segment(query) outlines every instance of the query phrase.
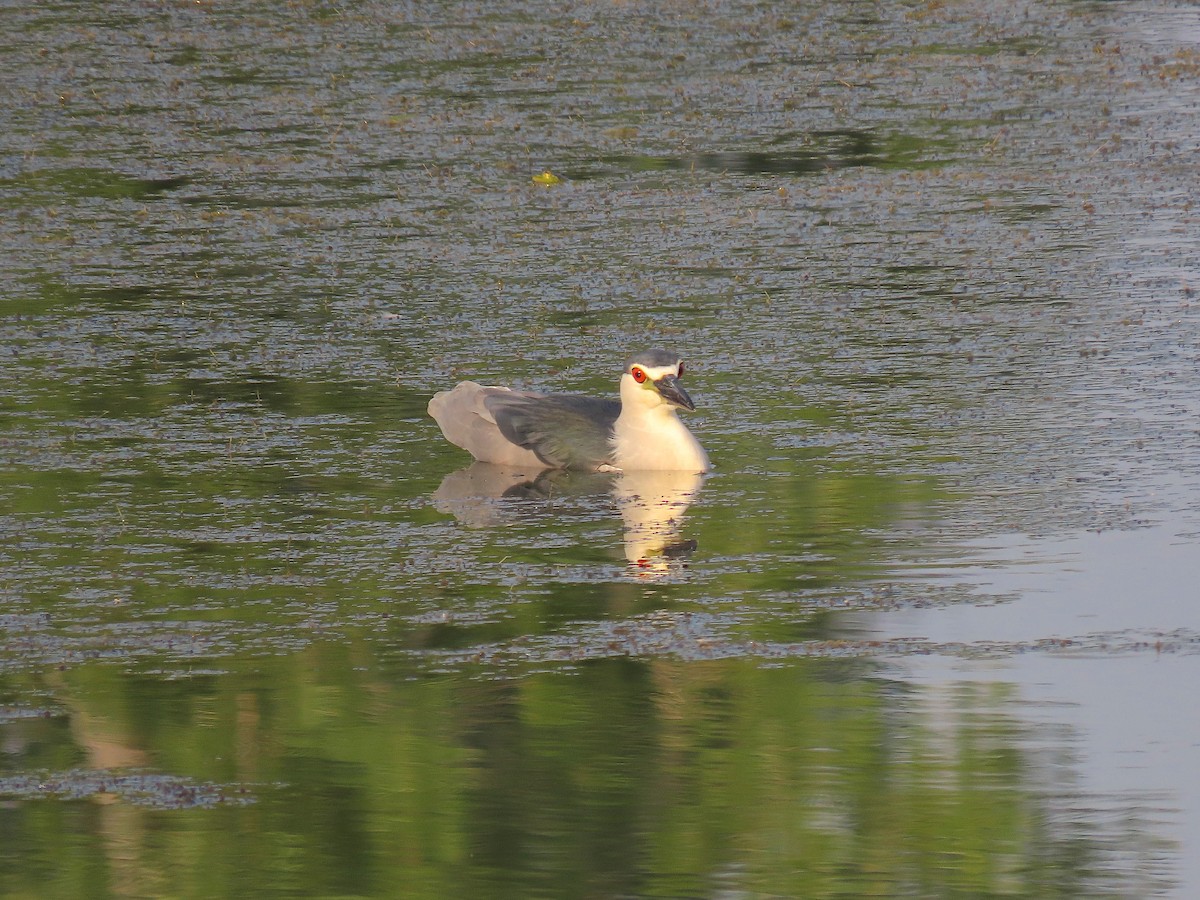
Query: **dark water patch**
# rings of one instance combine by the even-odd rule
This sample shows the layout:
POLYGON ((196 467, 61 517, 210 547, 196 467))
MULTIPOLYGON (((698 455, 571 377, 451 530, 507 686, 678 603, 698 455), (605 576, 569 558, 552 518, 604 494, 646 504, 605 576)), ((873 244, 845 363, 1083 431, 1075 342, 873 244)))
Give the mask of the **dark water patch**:
POLYGON ((982 43, 968 43, 954 44, 934 42, 924 43, 914 48, 913 52, 921 55, 946 56, 989 57, 1009 54, 1019 57, 1023 57, 1042 52, 1047 48, 1045 42, 1029 35, 1013 35, 982 43))
POLYGON ((160 287, 144 284, 116 286, 93 286, 51 285, 43 282, 40 286, 40 299, 56 306, 82 304, 119 310, 144 310, 153 306, 161 298, 160 287))
MULTIPOLYGON (((167 325, 168 321, 163 315, 163 306, 174 301, 188 302, 191 296, 176 283, 164 283, 130 278, 131 273, 115 274, 93 280, 60 281, 32 271, 24 282, 29 286, 28 292, 15 293, 3 299, 11 312, 28 323, 42 339, 85 340, 102 336, 113 342, 123 341, 133 336, 109 325, 106 330, 93 331, 80 314, 90 308, 98 312, 120 315, 152 312, 151 316, 133 320, 134 328, 128 328, 128 332, 140 332, 167 325), (74 316, 71 320, 40 319, 58 311, 74 316)), ((187 347, 174 346, 163 349, 165 353, 187 352, 187 347)))
POLYGON ((363 160, 359 165, 363 171, 378 171, 385 172, 394 171, 398 172, 420 167, 420 163, 409 156, 403 155, 393 155, 370 161, 363 160))
POLYGON ((371 429, 387 428, 389 419, 424 415, 427 396, 387 385, 351 378, 337 381, 307 380, 259 371, 255 373, 244 373, 239 377, 205 384, 203 379, 187 380, 178 384, 178 395, 192 402, 209 403, 228 402, 248 405, 289 415, 299 424, 307 423, 335 428, 357 420, 371 420, 371 429))
MULTIPOLYGON (((754 151, 746 150, 696 153, 683 156, 618 155, 602 158, 604 165, 634 171, 700 171, 739 175, 812 175, 837 169, 858 167, 913 168, 949 161, 946 152, 959 153, 956 142, 897 133, 881 134, 872 131, 840 130, 814 132, 803 135, 780 135, 772 140, 774 145, 801 144, 802 148, 754 151)), ((573 177, 586 177, 586 173, 572 171, 573 177)))
POLYGON ((266 70, 258 68, 247 68, 239 66, 230 62, 219 72, 208 73, 206 80, 219 84, 238 86, 258 85, 275 87, 288 86, 301 83, 299 79, 292 78, 281 75, 277 70, 266 70))
MULTIPOLYGON (((303 409, 312 410, 311 402, 320 392, 314 393, 314 386, 271 373, 248 371, 235 378, 190 377, 174 381, 173 390, 179 401, 207 406, 230 404, 286 414, 303 409)), ((345 409, 341 404, 344 397, 326 395, 327 409, 345 409)), ((343 394, 344 388, 329 386, 335 395, 343 394)))
POLYGON ((43 169, 0 180, 0 185, 25 198, 25 202, 60 202, 64 197, 73 198, 126 199, 146 200, 177 190, 191 183, 191 176, 181 176, 154 178, 141 178, 103 169, 78 167, 68 168, 43 169))
POLYGON ((198 64, 204 59, 204 52, 201 48, 194 46, 183 46, 176 49, 165 57, 165 62, 170 65, 187 66, 198 64))

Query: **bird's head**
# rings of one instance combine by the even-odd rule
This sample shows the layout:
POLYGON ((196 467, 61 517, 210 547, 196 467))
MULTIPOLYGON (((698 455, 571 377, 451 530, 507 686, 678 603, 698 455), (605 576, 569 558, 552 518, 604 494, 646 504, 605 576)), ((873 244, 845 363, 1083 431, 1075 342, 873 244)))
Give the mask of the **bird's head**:
POLYGON ((634 402, 650 408, 667 404, 670 408, 695 409, 695 405, 678 380, 684 375, 684 364, 676 354, 661 350, 652 350, 633 355, 626 364, 621 380, 621 394, 623 402, 634 402))

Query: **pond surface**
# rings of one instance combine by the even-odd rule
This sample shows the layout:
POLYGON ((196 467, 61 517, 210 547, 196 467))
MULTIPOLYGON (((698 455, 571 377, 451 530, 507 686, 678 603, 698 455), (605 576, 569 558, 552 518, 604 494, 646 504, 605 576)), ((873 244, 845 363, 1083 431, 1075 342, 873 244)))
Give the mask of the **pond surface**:
POLYGON ((0 895, 569 897, 1194 896, 1200 889, 1200 729, 1192 686, 1200 681, 1200 220, 1200 10, 1187 3, 910 3, 465 5, 178 3, 5 5, 0 47, 0 895), (611 395, 624 357, 642 346, 674 347, 688 361, 693 427, 717 467, 706 479, 496 472, 446 444, 424 410, 429 396, 461 379, 611 395))

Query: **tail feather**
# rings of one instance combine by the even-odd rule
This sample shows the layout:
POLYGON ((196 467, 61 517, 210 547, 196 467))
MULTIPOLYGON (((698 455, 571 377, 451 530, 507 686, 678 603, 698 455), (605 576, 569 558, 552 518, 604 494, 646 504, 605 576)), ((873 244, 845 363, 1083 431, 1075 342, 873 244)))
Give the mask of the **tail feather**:
POLYGON ((453 390, 439 392, 429 401, 428 412, 436 421, 447 440, 470 453, 478 460, 500 465, 544 468, 545 464, 531 451, 513 443, 502 434, 485 402, 487 394, 497 392, 508 392, 508 388, 485 386, 469 381, 458 384, 453 390))

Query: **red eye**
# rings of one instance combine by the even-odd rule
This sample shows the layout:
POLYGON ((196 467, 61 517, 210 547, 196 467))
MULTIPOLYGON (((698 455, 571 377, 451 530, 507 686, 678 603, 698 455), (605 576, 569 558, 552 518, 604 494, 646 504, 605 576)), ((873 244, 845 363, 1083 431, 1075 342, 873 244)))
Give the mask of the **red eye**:
POLYGON ((647 378, 647 375, 645 371, 639 367, 635 366, 631 368, 631 374, 635 381, 640 384, 645 382, 647 378))

